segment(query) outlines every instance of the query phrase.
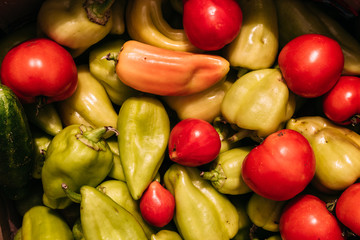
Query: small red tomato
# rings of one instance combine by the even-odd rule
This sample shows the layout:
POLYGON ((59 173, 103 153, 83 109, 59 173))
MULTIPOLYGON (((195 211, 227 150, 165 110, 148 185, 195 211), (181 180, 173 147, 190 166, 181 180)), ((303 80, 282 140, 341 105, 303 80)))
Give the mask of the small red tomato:
POLYGON ((312 240, 316 239, 327 240, 344 240, 345 238, 342 234, 342 230, 335 216, 330 213, 326 207, 326 203, 315 196, 309 194, 305 195, 300 195, 291 200, 285 207, 281 215, 279 225, 280 233, 283 240, 312 240))
POLYGON ((298 132, 290 129, 282 129, 270 135, 259 145, 251 150, 244 160, 242 166, 242 176, 246 184, 257 194, 270 199, 278 201, 289 200, 305 189, 312 179, 315 173, 315 156, 311 146, 306 138, 298 132))
POLYGON ((174 215, 175 205, 175 199, 173 195, 164 187, 157 181, 153 181, 145 191, 142 196, 140 200, 140 211, 144 219, 150 224, 157 227, 162 227, 168 224, 172 219, 174 215))
POLYGON ((242 24, 242 11, 238 3, 234 0, 183 0, 183 24, 185 33, 192 44, 200 49, 207 51, 211 51, 218 50, 233 41, 239 32, 242 24))
POLYGON ((337 219, 354 233, 360 237, 360 204, 359 206, 360 200, 360 183, 354 183, 347 188, 340 196, 337 201, 335 209, 337 219))
POLYGON ((324 95, 323 104, 323 109, 324 113, 329 119, 338 124, 347 125, 359 122, 360 106, 360 78, 355 76, 342 76, 331 90, 324 95))
POLYGON ((300 96, 307 98, 312 98, 321 96, 331 89, 339 79, 343 69, 344 63, 344 58, 342 50, 337 41, 323 35, 317 34, 306 34, 295 38, 286 44, 281 50, 278 57, 278 61, 279 67, 288 86, 291 91, 300 96))
POLYGON ((69 97, 75 92, 78 81, 77 69, 74 60, 68 51, 56 42, 45 38, 38 38, 26 41, 12 48, 4 57, 1 67, 1 79, 2 83, 12 89, 22 102, 27 103, 49 103, 63 100, 69 97))
POLYGON ((200 119, 189 118, 181 121, 174 126, 170 133, 168 146, 169 156, 171 160, 179 164, 186 166, 194 167, 209 163, 215 159, 218 155, 220 151, 221 146, 221 142, 220 137, 218 133, 214 127, 209 123, 205 121, 200 119))

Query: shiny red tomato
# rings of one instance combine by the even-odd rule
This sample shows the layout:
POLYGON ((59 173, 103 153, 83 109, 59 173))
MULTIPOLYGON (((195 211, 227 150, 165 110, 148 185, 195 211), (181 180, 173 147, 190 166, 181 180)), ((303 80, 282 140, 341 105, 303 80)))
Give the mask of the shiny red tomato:
POLYGON ((150 224, 157 227, 163 227, 169 223, 172 219, 174 214, 175 206, 175 199, 173 195, 164 187, 157 181, 153 181, 145 191, 142 196, 140 200, 140 211, 144 219, 150 224))
POLYGON ((278 57, 278 64, 285 80, 290 90, 296 94, 303 97, 310 98, 318 97, 324 94, 334 86, 340 77, 344 64, 344 58, 342 50, 337 41, 323 35, 317 34, 306 34, 295 38, 286 44, 281 50, 278 57))
POLYGON ((281 215, 279 225, 280 233, 283 240, 311 240, 315 239, 328 240, 342 240, 346 238, 342 234, 342 230, 335 216, 330 213, 326 207, 326 203, 315 196, 308 194, 304 195, 300 195, 291 200, 285 207, 281 215))
POLYGON ((280 201, 291 199, 305 189, 312 179, 315 173, 315 155, 307 139, 302 135, 296 131, 288 129, 282 129, 270 135, 259 145, 251 150, 244 160, 242 166, 242 176, 246 184, 257 194, 273 200, 280 201))
POLYGON ((324 113, 328 118, 334 122, 339 124, 346 125, 359 122, 360 106, 360 78, 355 76, 342 76, 331 90, 324 95, 323 104, 323 109, 324 113))
POLYGON ((354 233, 360 237, 360 183, 356 183, 349 186, 340 196, 337 201, 335 209, 337 219, 354 233))
POLYGON ((189 118, 181 121, 174 126, 170 133, 168 146, 169 156, 171 160, 179 164, 186 166, 194 167, 202 165, 210 162, 214 160, 218 155, 220 151, 221 145, 221 141, 219 135, 213 126, 209 123, 205 121, 200 119, 189 118))
POLYGON ((9 51, 4 58, 1 67, 1 83, 12 89, 22 102, 27 103, 41 102, 46 103, 63 100, 71 96, 77 88, 77 69, 74 60, 67 50, 57 43, 49 39, 41 38, 37 38, 26 41, 16 46, 9 51))
POLYGON ((233 41, 239 32, 242 24, 242 10, 236 0, 183 0, 183 26, 188 38, 192 44, 202 50, 211 51, 218 50, 233 41))

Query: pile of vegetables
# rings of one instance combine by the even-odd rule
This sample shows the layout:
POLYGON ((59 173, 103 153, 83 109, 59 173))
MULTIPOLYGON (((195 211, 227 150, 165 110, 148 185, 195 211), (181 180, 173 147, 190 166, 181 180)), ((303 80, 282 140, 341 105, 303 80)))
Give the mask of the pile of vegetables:
MULTIPOLYGON (((83 240, 120 239, 183 240, 300 239, 357 239, 360 235, 360 140, 359 129, 360 41, 339 19, 339 9, 330 14, 323 9, 328 4, 307 0, 91 0, 43 0, 36 16, 36 20, 8 33, 1 39, 0 98, 0 190, 7 209, 14 208, 19 221, 4 237, 8 239, 68 239, 83 240)), ((342 6, 343 15, 350 9, 342 6)), ((358 13, 353 9, 352 18, 358 13)))

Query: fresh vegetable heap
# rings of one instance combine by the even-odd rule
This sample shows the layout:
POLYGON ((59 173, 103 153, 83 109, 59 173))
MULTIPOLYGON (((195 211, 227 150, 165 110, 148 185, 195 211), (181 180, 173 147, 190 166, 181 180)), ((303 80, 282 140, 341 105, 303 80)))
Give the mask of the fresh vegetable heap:
MULTIPOLYGON (((0 182, 1 196, 14 206, 20 220, 15 230, 9 231, 8 239, 46 239, 105 240, 126 239, 173 240, 308 239, 360 239, 360 131, 358 127, 360 110, 360 38, 344 25, 346 8, 337 9, 327 3, 308 0, 91 0, 44 0, 36 15, 36 20, 9 33, 1 39, 0 98, 0 182)), ((347 19, 358 19, 355 9, 347 19)))

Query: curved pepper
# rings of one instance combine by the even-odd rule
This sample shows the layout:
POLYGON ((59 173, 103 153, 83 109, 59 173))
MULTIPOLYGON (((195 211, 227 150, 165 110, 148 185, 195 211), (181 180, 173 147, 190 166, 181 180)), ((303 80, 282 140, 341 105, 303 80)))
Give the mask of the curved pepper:
POLYGON ((241 147, 234 148, 224 152, 220 153, 218 157, 212 162, 208 171, 201 172, 201 176, 205 179, 210 181, 214 188, 218 190, 220 193, 233 195, 244 194, 252 191, 248 186, 247 186, 243 180, 241 175, 242 163, 248 153, 251 151, 252 147, 247 146, 241 147))
POLYGON ((182 237, 186 240, 210 239, 223 240, 228 240, 235 236, 238 230, 238 226, 239 216, 235 207, 226 196, 220 193, 206 180, 200 177, 200 172, 197 168, 185 167, 178 164, 174 164, 169 167, 164 176, 164 182, 166 187, 175 197, 176 206, 175 211, 174 220, 178 230, 182 237))
POLYGON ((273 0, 255 0, 250 1, 246 0, 240 0, 239 3, 243 13, 243 20, 239 35, 225 48, 225 58, 229 60, 231 66, 254 70, 257 69, 269 68, 273 65, 277 57, 279 44, 278 39, 278 27, 276 7, 273 0))
POLYGON ((112 17, 111 7, 114 1, 115 0, 97 0, 93 1, 87 0, 66 0, 62 1, 54 0, 45 0, 42 4, 37 16, 38 25, 40 30, 41 31, 50 38, 62 45, 68 47, 74 58, 80 55, 91 46, 104 38, 112 29, 112 17))
POLYGON ((317 116, 311 116, 307 117, 302 117, 289 120, 285 128, 296 130, 306 137, 313 148, 316 160, 316 169, 312 184, 319 190, 325 192, 334 192, 343 190, 355 182, 360 176, 360 135, 353 131, 347 128, 333 124, 330 120, 317 116))
POLYGON ((129 191, 128 187, 126 183, 118 180, 108 180, 103 182, 99 185, 96 188, 108 196, 114 201, 132 214, 136 219, 142 227, 147 237, 151 239, 151 235, 155 233, 153 229, 150 226, 142 217, 139 206, 139 202, 133 199, 129 191))
MULTIPOLYGON (((78 86, 74 94, 70 97, 63 101, 58 102, 57 105, 63 124, 67 126, 74 124, 82 124, 91 126, 95 128, 105 126, 109 126, 116 128, 118 114, 115 110, 103 86, 91 74, 87 65, 80 65, 78 68, 78 86)), ((108 135, 104 136, 107 137, 112 136, 113 132, 108 132, 108 135)))
POLYGON ((28 210, 23 217, 21 231, 21 239, 24 240, 55 239, 69 240, 73 240, 72 232, 70 228, 66 222, 58 212, 52 209, 45 206, 35 206, 28 210))
POLYGON ((108 127, 104 127, 93 129, 92 127, 83 125, 70 125, 64 129, 53 138, 48 148, 44 165, 42 171, 42 180, 44 192, 43 201, 46 206, 56 209, 62 209, 70 205, 71 200, 67 198, 60 185, 65 182, 75 191, 79 190, 81 186, 86 185, 95 186, 105 179, 111 169, 113 162, 113 154, 103 137, 109 131, 115 131, 108 127))
POLYGON ((160 48, 133 40, 126 41, 117 57, 116 72, 123 83, 133 88, 143 92, 164 96, 175 95, 188 95, 200 92, 212 86, 225 78, 230 69, 229 62, 223 57, 216 55, 204 54, 176 51, 160 48))
POLYGON ((174 29, 166 22, 162 15, 161 0, 133 0, 128 2, 126 13, 126 24, 128 33, 132 39, 152 45, 161 48, 179 51, 194 52, 200 51, 188 39, 184 30, 182 29, 174 29))
POLYGON ((107 139, 107 142, 110 148, 113 153, 113 165, 108 175, 110 177, 114 179, 119 180, 124 182, 126 181, 125 176, 120 157, 119 148, 117 137, 118 136, 114 136, 112 137, 107 139))
POLYGON ((285 122, 291 118, 295 110, 295 95, 290 92, 286 84, 283 80, 281 73, 279 69, 273 69, 263 69, 251 71, 239 77, 230 88, 225 95, 221 107, 221 112, 225 120, 231 124, 235 124, 241 129, 250 130, 255 132, 256 137, 263 138, 285 126, 285 122))
POLYGON ((198 93, 193 94, 184 96, 164 96, 163 98, 166 104, 177 113, 177 116, 182 120, 188 118, 195 118, 204 120, 212 123, 216 117, 220 116, 220 106, 225 94, 232 84, 230 81, 222 81, 198 93))
POLYGON ((128 98, 135 95, 137 91, 130 87, 124 84, 119 78, 116 73, 115 66, 116 68, 116 62, 107 60, 107 56, 114 56, 118 54, 125 41, 120 39, 100 43, 100 45, 96 45, 89 53, 89 68, 90 72, 104 87, 109 96, 110 100, 115 104, 120 105, 128 98))
POLYGON ((167 148, 168 140, 170 133, 170 121, 166 111, 162 103, 157 99, 153 97, 140 96, 138 97, 132 97, 126 100, 122 105, 119 112, 117 126, 119 133, 118 138, 120 158, 124 170, 126 181, 133 199, 138 200, 156 175, 163 161, 167 148))
POLYGON ((324 35, 334 39, 339 43, 343 51, 345 63, 344 64, 343 75, 360 75, 360 43, 335 20, 330 17, 322 10, 317 8, 312 1, 292 0, 274 0, 276 4, 278 16, 279 28, 279 35, 280 45, 283 46, 288 42, 294 38, 301 35, 311 33, 316 33, 324 35))
POLYGON ((74 192, 63 182, 62 187, 66 194, 73 202, 80 203, 80 221, 85 240, 97 240, 120 239, 148 240, 141 226, 136 219, 131 213, 111 199, 110 197, 93 187, 85 185, 80 188, 80 195, 74 192))
POLYGON ((57 109, 56 108, 54 103, 48 103, 42 106, 38 107, 38 104, 34 103, 35 104, 23 104, 25 112, 30 122, 44 131, 48 134, 52 136, 54 136, 58 133, 63 129, 63 125, 59 114, 57 109))
POLYGON ((247 206, 247 213, 251 221, 258 227, 260 227, 268 231, 275 232, 279 232, 279 224, 281 213, 286 201, 276 201, 269 199, 263 197, 255 193, 250 197, 247 206))

